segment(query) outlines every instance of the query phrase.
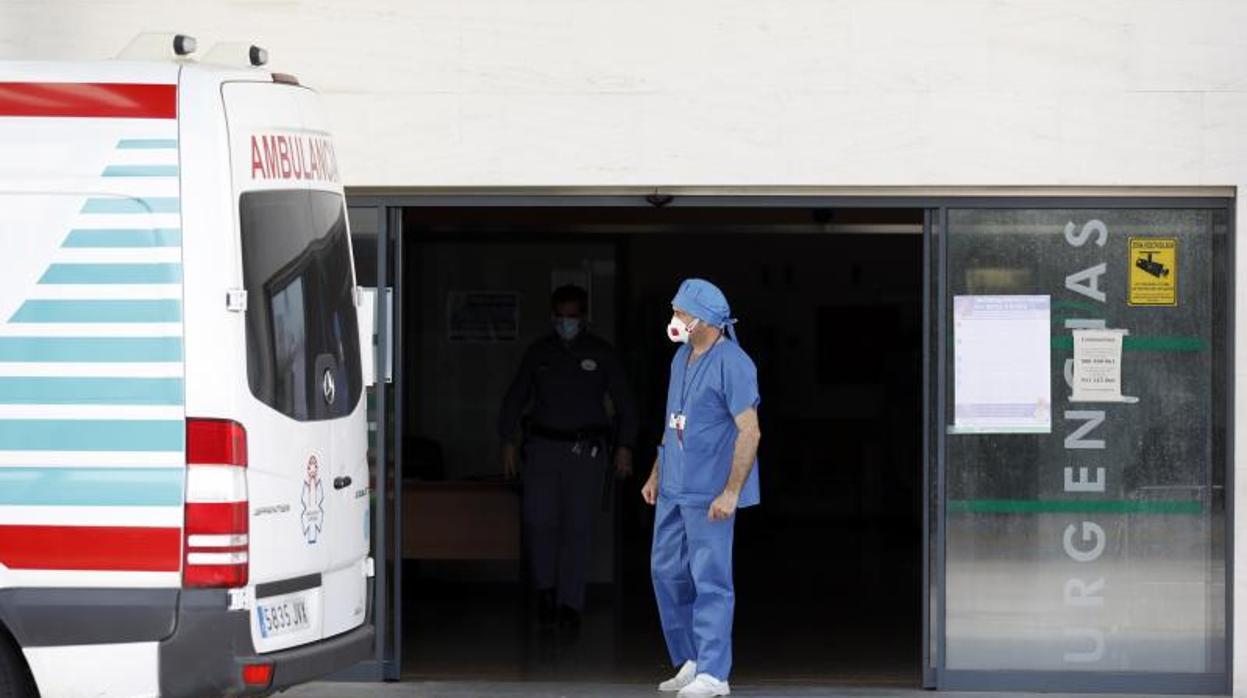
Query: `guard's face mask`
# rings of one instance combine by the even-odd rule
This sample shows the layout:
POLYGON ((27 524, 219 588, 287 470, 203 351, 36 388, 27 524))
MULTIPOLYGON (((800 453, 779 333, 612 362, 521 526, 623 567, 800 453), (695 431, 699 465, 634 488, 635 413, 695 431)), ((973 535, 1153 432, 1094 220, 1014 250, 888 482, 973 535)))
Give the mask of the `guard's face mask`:
POLYGON ((572 341, 579 335, 582 329, 582 322, 580 318, 566 317, 554 317, 554 330, 563 341, 572 341))
POLYGON ((679 343, 686 343, 689 341, 691 332, 697 327, 699 320, 695 317, 691 322, 686 323, 677 316, 673 316, 667 328, 667 333, 668 337, 672 342, 679 343))

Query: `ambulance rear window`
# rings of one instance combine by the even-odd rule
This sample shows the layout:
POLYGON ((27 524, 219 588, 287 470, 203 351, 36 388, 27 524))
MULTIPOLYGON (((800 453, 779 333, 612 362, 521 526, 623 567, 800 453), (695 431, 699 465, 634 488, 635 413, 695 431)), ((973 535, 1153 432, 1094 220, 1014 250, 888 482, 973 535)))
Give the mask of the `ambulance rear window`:
POLYGON ((351 414, 361 395, 360 348, 343 199, 335 193, 302 190, 250 192, 241 195, 240 208, 244 277, 248 295, 246 331, 248 378, 254 396, 289 417, 302 421, 330 419, 351 414))

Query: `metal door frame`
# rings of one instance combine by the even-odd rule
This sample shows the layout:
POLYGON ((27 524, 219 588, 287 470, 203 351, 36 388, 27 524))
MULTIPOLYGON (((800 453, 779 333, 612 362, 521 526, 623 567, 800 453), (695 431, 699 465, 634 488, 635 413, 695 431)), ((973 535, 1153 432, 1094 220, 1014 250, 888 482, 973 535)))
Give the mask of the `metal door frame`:
MULTIPOLYGON (((378 202, 356 205, 348 198, 347 208, 375 208, 377 212, 377 292, 374 307, 374 376, 377 430, 377 463, 375 500, 379 505, 371 511, 374 571, 371 588, 372 606, 368 610, 368 620, 374 624, 375 636, 373 657, 334 674, 328 680, 349 682, 396 681, 400 679, 401 630, 401 554, 394 557, 395 545, 402 542, 400 534, 392 544, 389 540, 389 527, 392 519, 401 523, 401 497, 395 497, 396 507, 392 513, 386 505, 389 494, 389 474, 386 467, 391 446, 388 437, 388 413, 387 398, 392 389, 386 378, 387 351, 392 333, 391 318, 386 311, 386 290, 388 286, 388 260, 391 231, 401 230, 392 219, 397 210, 378 202), (393 559, 400 561, 395 568, 395 603, 392 611, 386 591, 386 572, 393 559)), ((400 463, 401 441, 394 445, 396 472, 400 463)), ((395 482, 401 485, 401 477, 396 477, 395 482)))
MULTIPOLYGON (((684 188, 437 188, 393 193, 364 190, 347 192, 348 207, 379 210, 378 259, 378 288, 394 287, 394 328, 386 326, 384 302, 377 303, 378 370, 385 366, 383 352, 394 334, 394 395, 403 396, 402 333, 393 330, 402 326, 402 211, 407 208, 444 207, 480 208, 513 207, 554 208, 572 207, 775 208, 902 208, 923 209, 924 449, 922 632, 920 637, 923 687, 947 690, 1026 690, 1098 692, 1229 692, 1233 655, 1234 469, 1233 383, 1227 388, 1226 479, 1226 671, 1224 675, 1121 674, 1098 672, 949 671, 946 666, 946 538, 944 497, 946 400, 947 214, 951 208, 1214 208, 1227 210, 1226 288, 1226 376, 1233 376, 1235 203, 1233 187, 1005 188, 882 188, 865 193, 849 188, 688 187, 684 188), (938 600, 936 627, 939 646, 935 663, 931 661, 930 599, 933 586, 938 600), (939 504, 936 531, 930 531, 929 492, 933 469, 939 504), (387 279, 387 242, 394 239, 395 279, 387 279), (931 352, 931 322, 936 322, 937 351, 931 352), (928 559, 932 534, 936 537, 936 560, 928 559), (932 282, 936 284, 936 297, 931 299, 932 282)), ((392 512, 386 511, 386 477, 378 478, 378 501, 383 503, 374 520, 379 555, 374 600, 378 639, 375 658, 360 667, 367 676, 382 680, 398 680, 401 674, 402 603, 401 496, 396 496, 392 512), (395 552, 394 609, 387 608, 384 577, 388 554, 395 552), (393 542, 386 541, 385 532, 391 512, 395 522, 393 542)), ((382 379, 378 385, 378 450, 383 469, 390 439, 382 379)), ((401 439, 394 442, 396 486, 401 489, 401 439)), ((395 399, 395 424, 402 424, 402 399, 395 399)))

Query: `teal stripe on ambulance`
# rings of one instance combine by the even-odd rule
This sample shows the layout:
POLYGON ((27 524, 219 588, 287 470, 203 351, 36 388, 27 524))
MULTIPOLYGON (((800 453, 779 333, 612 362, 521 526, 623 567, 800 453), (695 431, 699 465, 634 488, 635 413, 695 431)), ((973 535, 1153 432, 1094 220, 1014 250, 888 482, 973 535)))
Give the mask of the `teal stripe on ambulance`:
POLYGON ((50 467, 0 467, 0 506, 179 506, 183 503, 183 468, 50 467))
POLYGON ((180 300, 27 300, 9 320, 13 323, 162 323, 179 322, 181 318, 180 300))
POLYGON ((81 211, 84 214, 137 214, 160 213, 178 213, 180 209, 180 203, 178 197, 156 197, 136 198, 116 197, 114 198, 91 198, 86 201, 81 211))
POLYGON ((182 341, 179 337, 0 337, 0 362, 97 363, 156 363, 179 362, 183 360, 182 341))
POLYGON ((124 263, 108 264, 60 263, 51 265, 39 281, 40 284, 173 284, 180 283, 182 279, 182 265, 175 263, 124 263))
POLYGON ((117 145, 117 149, 127 150, 138 149, 172 149, 177 148, 178 142, 176 139, 121 139, 117 145))
POLYGON ((179 173, 178 165, 111 165, 106 167, 102 174, 105 178, 120 177, 176 177, 179 173))
POLYGON ((7 419, 0 421, 0 450, 19 451, 175 452, 184 450, 184 420, 67 420, 7 419))
POLYGON ((0 377, 0 404, 75 405, 181 405, 184 401, 183 379, 179 378, 47 377, 0 377))
POLYGON ((176 228, 126 229, 118 228, 116 229, 72 229, 62 246, 68 248, 135 248, 158 247, 177 247, 181 245, 181 230, 176 228))

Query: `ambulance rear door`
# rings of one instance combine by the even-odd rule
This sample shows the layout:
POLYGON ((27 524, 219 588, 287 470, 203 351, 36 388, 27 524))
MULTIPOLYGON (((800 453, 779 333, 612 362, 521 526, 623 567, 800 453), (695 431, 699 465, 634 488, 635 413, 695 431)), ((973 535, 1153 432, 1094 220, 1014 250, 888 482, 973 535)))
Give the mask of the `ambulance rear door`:
POLYGON ((246 293, 246 386, 249 394, 244 422, 248 435, 249 465, 251 580, 256 594, 251 633, 260 653, 277 650, 335 635, 363 624, 366 613, 364 554, 364 513, 367 503, 367 472, 357 473, 340 458, 335 442, 356 425, 363 438, 362 387, 353 271, 344 206, 331 139, 325 131, 308 128, 303 118, 311 92, 296 85, 227 82, 223 88, 238 218, 241 276, 246 293))

